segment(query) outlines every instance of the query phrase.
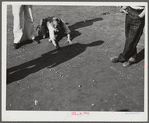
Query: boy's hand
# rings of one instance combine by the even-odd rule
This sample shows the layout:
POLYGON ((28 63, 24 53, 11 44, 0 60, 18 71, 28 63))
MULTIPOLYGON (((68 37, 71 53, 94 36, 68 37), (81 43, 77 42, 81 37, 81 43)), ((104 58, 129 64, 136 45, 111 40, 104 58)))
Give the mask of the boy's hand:
POLYGON ((67 40, 69 44, 73 44, 73 43, 70 39, 70 34, 67 34, 67 40))
POLYGON ((138 18, 143 18, 145 15, 145 9, 138 15, 140 17, 138 18))
POLYGON ((73 44, 73 42, 68 38, 67 40, 69 44, 73 44))

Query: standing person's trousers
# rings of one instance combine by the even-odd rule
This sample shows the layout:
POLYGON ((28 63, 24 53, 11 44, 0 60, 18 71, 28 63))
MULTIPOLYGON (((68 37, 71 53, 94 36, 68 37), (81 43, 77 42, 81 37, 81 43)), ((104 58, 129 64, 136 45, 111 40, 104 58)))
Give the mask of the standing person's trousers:
POLYGON ((119 55, 119 60, 120 62, 124 62, 128 60, 129 60, 130 57, 132 57, 136 59, 137 52, 137 48, 136 47, 138 43, 143 32, 143 30, 145 23, 145 16, 144 18, 140 18, 138 15, 144 10, 136 10, 129 7, 128 10, 128 14, 126 15, 125 24, 125 32, 126 40, 123 52, 119 55))
POLYGON ((13 24, 14 42, 15 43, 20 43, 22 41, 29 40, 33 40, 34 38, 34 27, 33 22, 32 7, 31 5, 12 5, 13 15, 14 19, 13 24), (23 12, 24 14, 24 22, 22 22, 23 12), (24 27, 23 25, 24 23, 24 27))

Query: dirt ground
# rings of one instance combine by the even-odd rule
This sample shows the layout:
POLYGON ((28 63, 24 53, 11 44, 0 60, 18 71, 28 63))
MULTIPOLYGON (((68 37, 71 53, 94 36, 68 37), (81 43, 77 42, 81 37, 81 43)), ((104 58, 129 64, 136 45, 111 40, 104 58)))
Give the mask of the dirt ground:
POLYGON ((70 45, 67 43, 67 39, 65 36, 60 42, 61 49, 57 51, 52 44, 48 42, 48 39, 42 39, 40 44, 35 44, 31 43, 23 46, 17 50, 13 50, 13 18, 11 6, 8 6, 7 21, 7 71, 6 110, 39 110, 46 111, 44 110, 57 111, 137 111, 144 112, 144 33, 137 47, 138 49, 138 62, 127 68, 124 68, 120 62, 115 64, 110 62, 110 57, 117 55, 123 50, 125 39, 125 31, 124 27, 125 21, 125 15, 119 12, 120 7, 96 6, 44 6, 40 5, 38 6, 33 6, 34 23, 35 27, 39 24, 40 19, 50 16, 58 16, 67 22, 72 32, 71 35, 74 44, 70 45))

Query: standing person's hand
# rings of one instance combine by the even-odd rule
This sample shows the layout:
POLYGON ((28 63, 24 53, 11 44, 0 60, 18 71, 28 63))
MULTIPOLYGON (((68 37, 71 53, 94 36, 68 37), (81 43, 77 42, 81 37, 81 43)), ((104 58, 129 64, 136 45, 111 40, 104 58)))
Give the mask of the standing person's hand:
POLYGON ((123 6, 120 10, 120 12, 127 14, 128 14, 127 9, 126 11, 127 7, 128 6, 123 6))
POLYGON ((141 18, 143 18, 145 15, 145 8, 138 16, 141 18))

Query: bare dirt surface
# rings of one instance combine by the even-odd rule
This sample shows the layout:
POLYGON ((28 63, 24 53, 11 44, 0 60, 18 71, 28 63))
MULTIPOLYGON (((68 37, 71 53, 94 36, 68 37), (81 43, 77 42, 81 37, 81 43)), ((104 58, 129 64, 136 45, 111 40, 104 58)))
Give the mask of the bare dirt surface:
POLYGON ((125 32, 124 28, 125 22, 125 15, 119 12, 120 7, 92 6, 33 6, 34 23, 35 27, 39 24, 40 19, 55 15, 66 21, 72 32, 71 34, 74 44, 70 45, 67 43, 67 39, 65 36, 60 42, 61 49, 57 51, 52 44, 48 42, 48 39, 42 39, 40 44, 35 44, 31 43, 23 46, 17 50, 13 50, 13 18, 11 6, 8 6, 7 21, 7 71, 6 110, 39 110, 46 111, 44 110, 55 111, 140 111, 144 111, 144 33, 137 47, 138 49, 138 63, 126 68, 124 68, 120 62, 115 64, 110 62, 110 57, 117 55, 123 50, 125 39, 125 32))

